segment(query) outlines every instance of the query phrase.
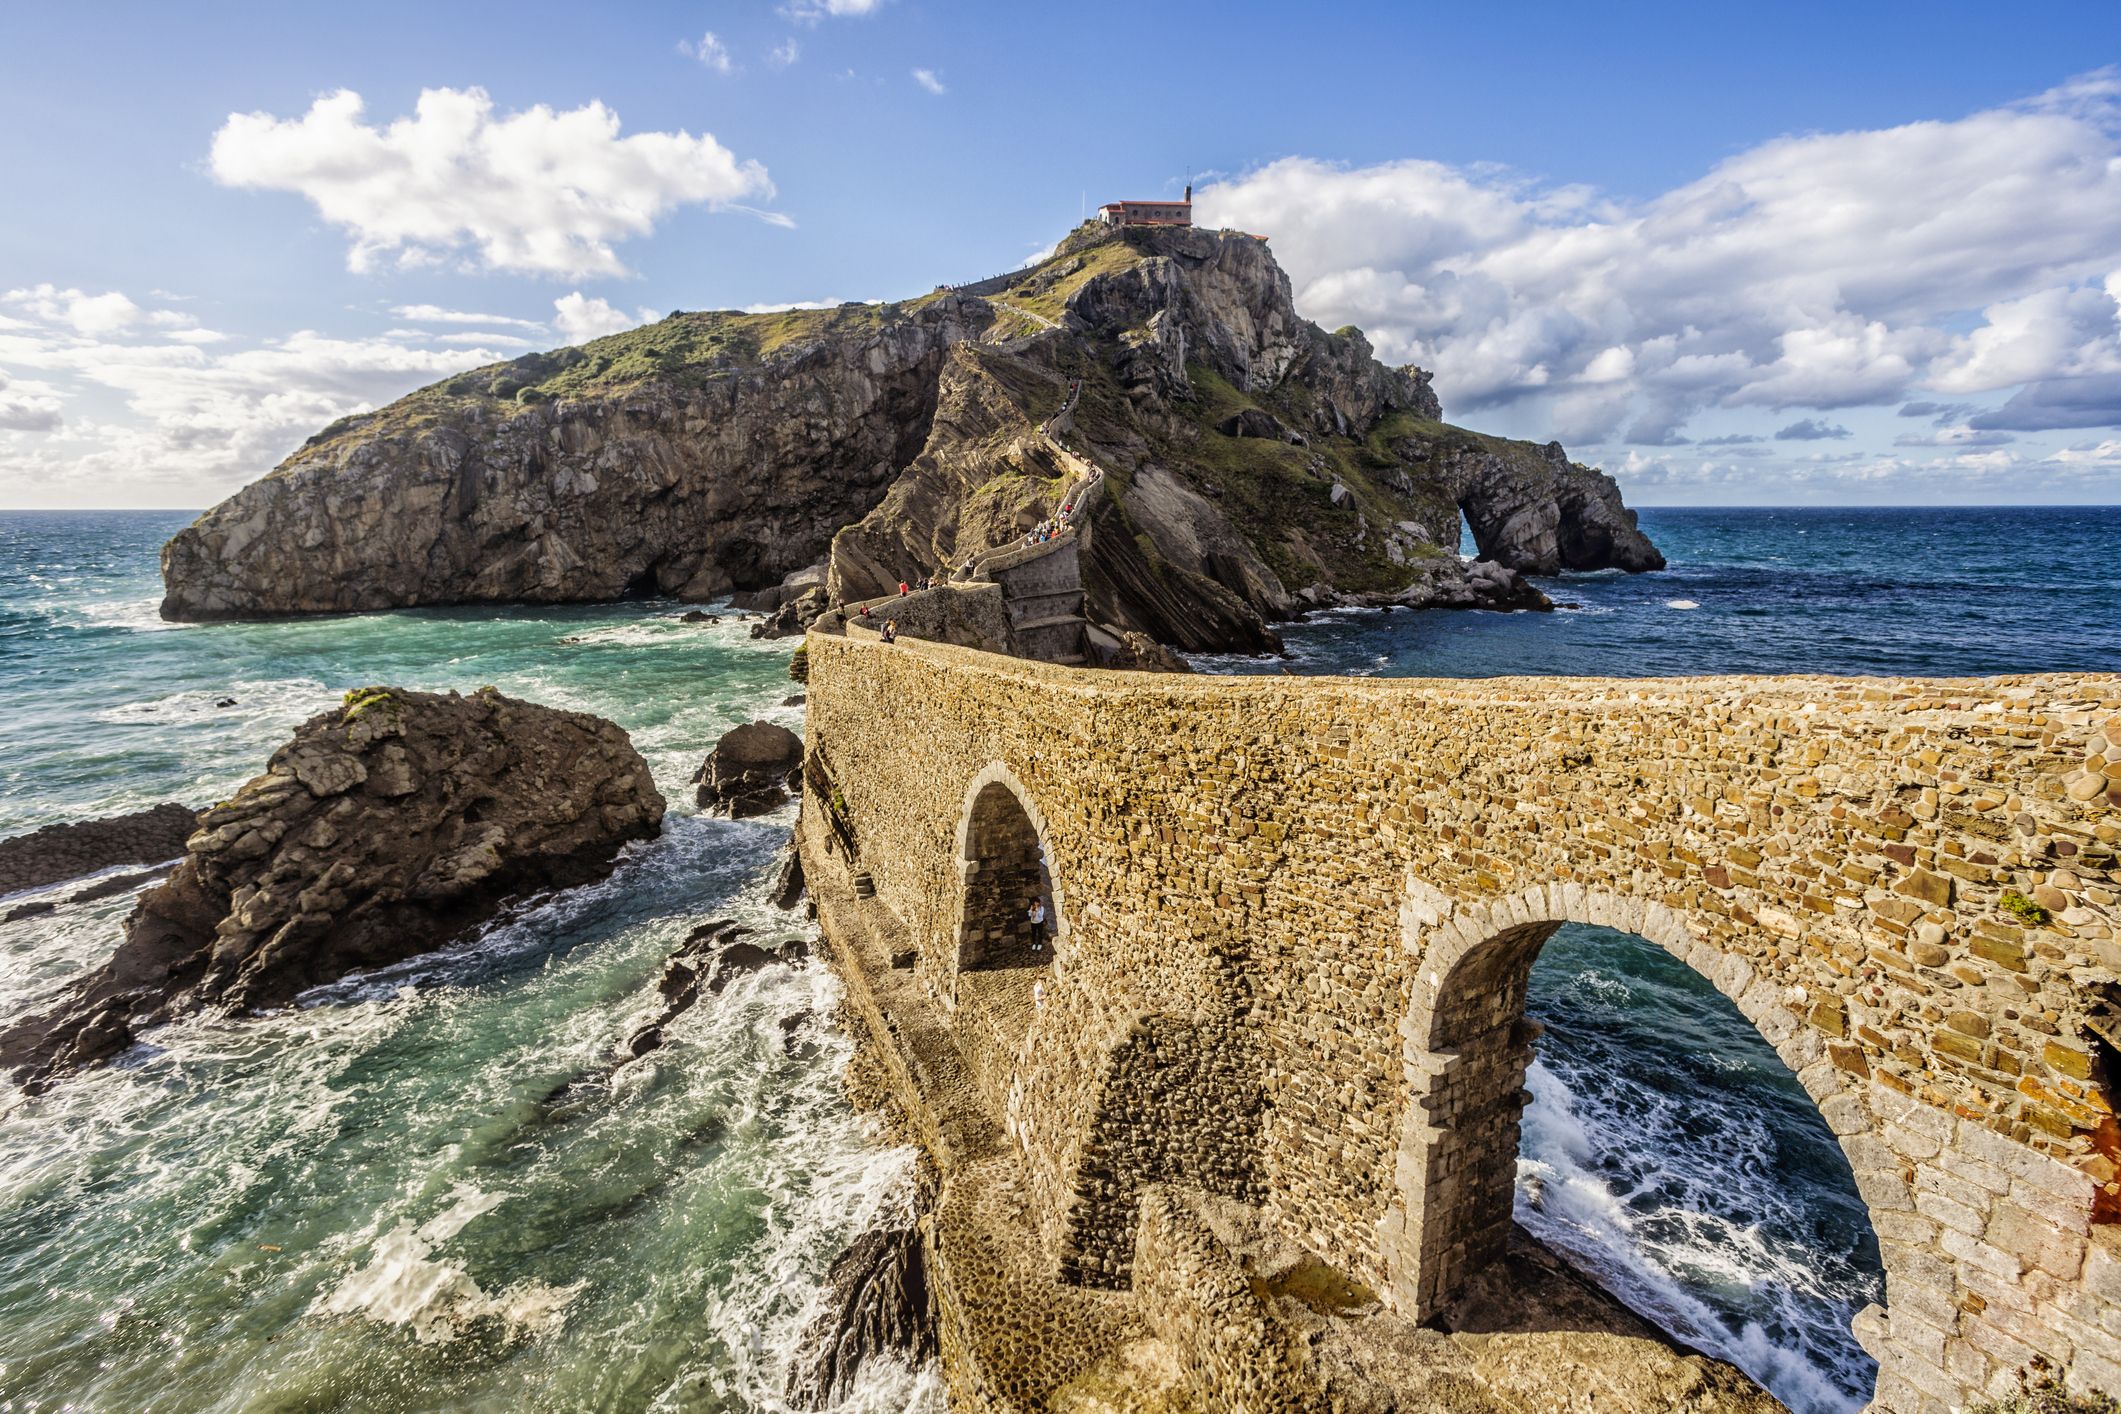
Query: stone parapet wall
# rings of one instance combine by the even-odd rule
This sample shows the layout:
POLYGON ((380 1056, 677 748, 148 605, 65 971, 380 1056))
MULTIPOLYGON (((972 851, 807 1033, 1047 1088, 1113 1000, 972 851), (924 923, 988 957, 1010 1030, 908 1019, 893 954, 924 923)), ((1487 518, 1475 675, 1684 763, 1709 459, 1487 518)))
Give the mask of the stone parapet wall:
POLYGON ((2121 1302, 2100 1284, 2117 1174, 2105 1059, 2083 1024, 2120 959, 2121 679, 2090 675, 1956 681, 1776 679, 1381 681, 1083 673, 925 644, 878 645, 812 636, 810 735, 842 787, 881 900, 903 922, 923 987, 949 1004, 963 904, 963 820, 974 779, 1005 772, 1036 823, 1063 914, 1054 972, 1011 1077, 1007 1120, 1054 1271, 1123 1276, 1143 1184, 1186 1181, 1190 1163, 1246 1172, 1280 1232, 1411 1311, 1456 1280, 1449 1253, 1478 1264, 1508 1134, 1491 1155, 1463 1143, 1469 1115, 1502 1115, 1522 1073, 1521 972, 1559 922, 1596 922, 1638 933, 1709 977, 1774 1044, 1840 1137, 1887 1254, 1888 1300, 1858 1331, 1884 1362, 1879 1408, 1923 1411, 1998 1385, 2020 1345, 2102 1370, 2121 1340, 2121 1302), (1141 1019, 1157 1037, 1241 1033, 1258 1114, 1249 1166, 1185 1140, 1175 1161, 1136 1146, 1158 1104, 1126 1060, 1141 1019), (2014 1155, 2020 1171, 1978 1205, 1950 1166, 1986 1147, 2014 1155), (1952 1131, 1933 1142, 1906 1113, 1952 1131), (2044 1345, 2011 1333, 2039 1319, 2044 1345))

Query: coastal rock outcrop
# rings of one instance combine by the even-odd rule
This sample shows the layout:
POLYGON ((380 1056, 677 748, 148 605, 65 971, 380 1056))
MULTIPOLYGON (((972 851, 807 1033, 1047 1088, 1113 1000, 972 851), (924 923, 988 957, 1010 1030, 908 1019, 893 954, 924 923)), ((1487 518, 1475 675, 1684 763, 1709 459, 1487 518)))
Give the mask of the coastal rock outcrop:
POLYGON ((1525 574, 1552 575, 1566 569, 1620 568, 1636 572, 1663 569, 1666 561, 1638 527, 1636 514, 1623 506, 1617 485, 1609 475, 1570 461, 1560 443, 1552 441, 1541 448, 1537 459, 1507 457, 1489 449, 1454 448, 1445 464, 1446 475, 1457 489, 1467 522, 1482 556, 1525 574))
POLYGON ((942 351, 977 330, 985 306, 947 296, 907 309, 867 305, 766 317, 682 313, 643 329, 457 376, 380 410, 330 425, 275 469, 179 532, 163 550, 164 618, 203 620, 442 603, 601 601, 648 593, 698 600, 771 585, 820 560, 833 532, 872 508, 925 439, 942 351))
POLYGON ((722 736, 691 779, 697 786, 697 803, 704 809, 738 818, 763 814, 787 802, 798 782, 803 756, 803 741, 796 733, 772 723, 757 721, 735 727, 722 736))
POLYGON ((184 853, 185 841, 196 826, 196 811, 170 801, 141 811, 94 820, 50 825, 0 842, 0 895, 42 887, 123 864, 154 864, 175 859, 184 853))
MULTIPOLYGON (((733 593, 761 638, 799 633, 824 612, 953 572, 1056 518, 1093 482, 1096 502, 1068 518, 1081 541, 1082 616, 1114 637, 1134 632, 1183 651, 1270 651, 1280 646, 1271 624, 1319 605, 1398 593, 1438 574, 1423 562, 1456 558, 1461 524, 1470 524, 1483 558, 1523 574, 1663 564, 1609 477, 1569 461, 1561 448, 1485 436, 1446 424, 1426 369, 1386 366, 1359 329, 1324 330, 1297 313, 1290 282, 1264 241, 1236 231, 1084 225, 1022 275, 895 304, 764 314, 683 314, 586 344, 469 372, 323 430, 272 474, 203 515, 164 549, 165 616, 198 619, 462 602, 607 600, 644 593, 701 601, 733 593)), ((1467 580, 1471 602, 1506 606, 1467 580)))
POLYGON ((608 874, 623 844, 658 834, 664 805, 644 762, 619 727, 598 717, 512 700, 488 688, 463 698, 377 687, 350 692, 341 708, 312 718, 271 759, 266 772, 202 814, 172 877, 140 899, 112 960, 66 990, 54 1006, 0 1032, 0 1061, 34 1093, 55 1074, 116 1055, 144 1027, 205 1008, 252 1009, 283 1004, 305 988, 432 949, 490 919, 507 900, 533 892, 579 885, 608 874))
POLYGON ((1296 313, 1289 281, 1263 242, 1237 233, 1182 229, 1092 229, 1065 240, 1050 265, 993 298, 1001 310, 1045 309, 1058 328, 1001 325, 990 338, 949 351, 927 443, 875 511, 835 537, 826 582, 831 603, 870 598, 1004 544, 1054 515, 1080 485, 1084 465, 1102 470, 1101 495, 1077 524, 1086 617, 1115 635, 1131 631, 1186 651, 1272 651, 1280 646, 1272 624, 1326 604, 1392 602, 1418 607, 1543 608, 1547 598, 1518 577, 1574 569, 1661 567, 1610 478, 1570 462, 1560 448, 1488 437, 1446 424, 1426 370, 1386 367, 1358 329, 1325 332, 1296 313), (1472 525, 1483 556, 1505 575, 1465 566, 1456 558, 1462 520, 1472 525))
POLYGON ((916 1366, 936 1357, 938 1341, 921 1235, 916 1225, 872 1229, 860 1235, 831 1265, 822 1304, 802 1338, 807 1357, 791 1371, 787 1395, 793 1408, 816 1410, 832 1407, 846 1396, 863 1361, 889 1352, 916 1366))

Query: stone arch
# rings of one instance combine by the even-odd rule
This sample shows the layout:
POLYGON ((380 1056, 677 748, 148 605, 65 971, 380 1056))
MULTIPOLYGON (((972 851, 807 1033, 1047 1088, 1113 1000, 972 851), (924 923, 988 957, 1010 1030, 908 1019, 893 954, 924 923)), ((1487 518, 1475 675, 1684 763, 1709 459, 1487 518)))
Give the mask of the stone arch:
POLYGON ((956 855, 960 884, 957 932, 951 966, 952 976, 965 971, 1050 963, 1064 951, 1070 927, 1045 819, 1032 795, 1005 764, 993 760, 978 773, 968 787, 959 814, 956 855), (1045 901, 1049 914, 1044 935, 1035 939, 1024 901, 1034 893, 1045 901))
MULTIPOLYGON (((1525 1074, 1540 1027, 1523 1015, 1531 966, 1547 940, 1565 923, 1600 925, 1642 937, 1711 981, 1766 1039, 1815 1103, 1841 1145, 1869 1214, 1912 1211, 1912 1194, 1863 1097, 1829 1058, 1824 1040, 1785 1003, 1780 986, 1743 959, 1695 940, 1679 914, 1666 906, 1571 884, 1542 886, 1496 900, 1460 905, 1411 880, 1402 909, 1403 944, 1417 961, 1409 1010, 1403 1025, 1406 1097, 1392 1203, 1379 1228, 1388 1300, 1405 1314, 1426 1320, 1445 1306, 1466 1280, 1502 1254, 1509 1238, 1525 1074)), ((1888 1246, 1883 1244, 1889 1301, 1895 1276, 1888 1246)), ((1880 1314, 1872 1307, 1857 1317, 1858 1334, 1880 1314)))

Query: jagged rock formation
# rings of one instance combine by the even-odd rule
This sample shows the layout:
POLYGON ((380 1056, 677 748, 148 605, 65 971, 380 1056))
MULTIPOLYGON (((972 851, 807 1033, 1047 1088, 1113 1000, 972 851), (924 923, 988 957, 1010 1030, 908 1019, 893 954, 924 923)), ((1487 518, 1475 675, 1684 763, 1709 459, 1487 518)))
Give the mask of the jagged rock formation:
POLYGON ((774 963, 796 963, 808 956, 808 944, 801 938, 787 939, 774 950, 744 940, 753 930, 726 918, 698 925, 667 960, 657 988, 662 1004, 654 1016, 636 1028, 619 1047, 621 1060, 638 1058, 662 1046, 669 1025, 699 1002, 701 990, 718 996, 735 978, 774 963))
POLYGON ((0 1061, 35 1092, 55 1073, 115 1056, 145 1026, 210 1007, 242 1010, 283 1004, 304 988, 429 950, 489 920, 508 899, 535 891, 581 885, 608 873, 622 844, 658 833, 665 803, 622 729, 600 718, 509 699, 487 688, 467 698, 372 688, 349 693, 344 707, 306 721, 259 777, 199 816, 183 860, 167 882, 142 897, 110 962, 67 989, 55 1005, 0 1032, 0 1061))
POLYGON ((165 549, 166 616, 200 618, 483 600, 597 600, 646 591, 702 600, 737 590, 770 634, 798 631, 824 609, 957 567, 1053 515, 1086 461, 1107 472, 1100 501, 1080 527, 1085 616, 1117 637, 1131 632, 1190 651, 1274 648, 1271 622, 1338 599, 1536 608, 1516 574, 1663 564, 1608 478, 1545 448, 1446 426, 1425 370, 1383 366, 1357 329, 1328 333, 1296 314, 1289 282, 1262 241, 1235 232, 1087 226, 990 298, 944 290, 903 304, 755 316, 686 314, 584 346, 471 372, 324 431, 273 474, 209 512, 165 549), (1468 576, 1456 554, 1462 515, 1486 558, 1511 574, 1468 576))
POLYGON ((891 1352, 916 1366, 936 1357, 938 1341, 921 1237, 917 1226, 872 1229, 862 1234, 836 1258, 828 1274, 823 1304, 802 1337, 806 1358, 791 1371, 787 1393, 791 1406, 815 1411, 830 1407, 845 1398, 862 1363, 872 1356, 891 1352))
POLYGON ((802 738, 786 728, 760 720, 735 727, 722 736, 691 779, 697 786, 697 803, 704 809, 738 818, 763 814, 787 802, 799 776, 803 754, 802 738))
POLYGON ((27 834, 0 841, 0 895, 41 887, 126 863, 150 864, 173 860, 184 852, 184 842, 196 826, 196 811, 170 801, 138 812, 84 822, 49 825, 27 834))

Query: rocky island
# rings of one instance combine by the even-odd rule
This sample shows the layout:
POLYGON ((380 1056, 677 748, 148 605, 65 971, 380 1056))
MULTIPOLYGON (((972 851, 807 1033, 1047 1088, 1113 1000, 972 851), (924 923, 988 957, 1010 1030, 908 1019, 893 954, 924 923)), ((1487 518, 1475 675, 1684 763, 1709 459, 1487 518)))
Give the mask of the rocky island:
POLYGON ((951 570, 1056 516, 1085 462, 1102 472, 1101 495, 1083 518, 1081 576, 1089 621, 1189 651, 1259 651, 1276 645, 1272 622, 1333 601, 1526 608, 1545 602, 1518 575, 1663 565, 1608 476, 1570 461, 1561 447, 1494 438, 1446 424, 1426 370, 1385 367, 1355 328, 1327 332, 1296 314, 1289 281, 1264 241, 1238 232, 1085 224, 1044 260, 1011 275, 893 303, 772 314, 678 313, 644 328, 458 375, 321 431, 272 473, 206 513, 164 548, 165 618, 197 620, 480 602, 581 602, 654 594, 698 602, 741 593, 800 628, 823 609, 951 570), (1457 556, 1462 518, 1486 568, 1475 574, 1457 556))

